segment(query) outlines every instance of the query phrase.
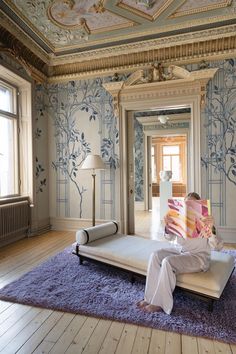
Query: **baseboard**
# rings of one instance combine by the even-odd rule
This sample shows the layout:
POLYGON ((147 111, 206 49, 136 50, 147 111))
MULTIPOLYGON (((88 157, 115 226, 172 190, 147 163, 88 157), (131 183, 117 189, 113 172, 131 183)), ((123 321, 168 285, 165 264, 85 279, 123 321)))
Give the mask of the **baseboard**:
POLYGON ((221 238, 222 238, 225 243, 236 243, 236 228, 233 228, 224 226, 221 226, 217 227, 217 232, 221 238))
MULTIPOLYGON (((77 231, 78 229, 91 227, 92 225, 92 220, 85 219, 67 218, 50 218, 51 229, 53 230, 62 231, 77 231)), ((104 223, 108 221, 109 220, 103 220, 99 219, 101 220, 96 220, 96 225, 104 223)))
POLYGON ((51 230, 50 218, 49 220, 49 218, 45 218, 47 219, 36 221, 38 222, 33 222, 30 229, 28 233, 28 237, 32 237, 35 236, 40 235, 47 232, 51 230))

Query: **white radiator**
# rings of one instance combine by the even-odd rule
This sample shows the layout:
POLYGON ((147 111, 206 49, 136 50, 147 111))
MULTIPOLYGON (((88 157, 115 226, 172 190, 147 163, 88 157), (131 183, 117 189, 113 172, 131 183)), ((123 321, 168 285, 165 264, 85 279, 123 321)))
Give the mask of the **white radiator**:
POLYGON ((0 246, 10 243, 18 239, 25 237, 29 227, 29 203, 26 199, 25 201, 21 201, 2 205, 0 205, 0 246))

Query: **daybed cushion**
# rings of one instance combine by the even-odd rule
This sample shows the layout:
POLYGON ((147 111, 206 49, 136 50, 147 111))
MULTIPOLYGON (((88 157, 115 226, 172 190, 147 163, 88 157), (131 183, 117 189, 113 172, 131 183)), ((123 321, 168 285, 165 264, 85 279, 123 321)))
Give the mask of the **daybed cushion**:
MULTIPOLYGON (((79 254, 113 265, 136 272, 136 273, 146 275, 148 262, 150 256, 152 252, 158 249, 171 246, 169 242, 161 242, 154 240, 146 239, 139 237, 116 234, 95 241, 88 244, 79 246, 79 254)), ((222 252, 212 251, 211 254, 211 264, 210 268, 207 272, 191 273, 182 274, 177 276, 177 286, 202 294, 215 298, 219 298, 230 276, 234 267, 234 258, 230 255, 222 252)))
POLYGON ((76 240, 79 244, 83 245, 101 238, 112 235, 116 234, 118 230, 118 226, 116 222, 112 221, 105 224, 97 225, 96 226, 76 231, 76 240))

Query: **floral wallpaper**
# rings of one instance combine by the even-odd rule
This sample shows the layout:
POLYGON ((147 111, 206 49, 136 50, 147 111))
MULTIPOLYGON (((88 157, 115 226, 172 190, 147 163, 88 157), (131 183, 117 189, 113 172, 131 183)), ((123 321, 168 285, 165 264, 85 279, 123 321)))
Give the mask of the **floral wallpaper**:
MULTIPOLYGON (((100 172, 99 189, 101 193, 99 200, 99 218, 106 219, 118 218, 119 208, 116 189, 119 184, 119 135, 117 118, 113 115, 113 106, 111 97, 104 89, 102 85, 102 79, 72 81, 62 84, 50 85, 46 88, 39 86, 37 96, 43 95, 37 102, 37 118, 35 132, 35 140, 39 142, 44 132, 40 123, 48 113, 47 119, 52 125, 49 135, 49 167, 51 178, 50 196, 54 201, 54 213, 58 217, 90 218, 91 210, 87 203, 91 193, 91 187, 85 185, 85 181, 80 169, 85 156, 91 152, 100 154, 106 165, 106 171, 100 172), (55 194, 51 193, 51 188, 55 188, 55 194)), ((206 106, 201 113, 202 134, 201 138, 202 182, 203 196, 210 198, 212 205, 212 211, 218 225, 235 225, 233 209, 233 201, 236 197, 236 139, 235 135, 236 121, 235 111, 236 101, 236 63, 233 59, 208 64, 219 69, 215 77, 208 85, 206 106)), ((141 126, 135 118, 135 201, 143 201, 144 192, 143 187, 143 134, 141 126)), ((40 143, 36 151, 36 166, 37 188, 38 194, 43 194, 48 182, 46 174, 47 167, 44 160, 40 157, 40 143)), ((196 65, 188 65, 187 70, 196 70, 200 68, 196 65)))
POLYGON ((134 118, 134 137, 135 141, 134 145, 134 149, 135 171, 135 201, 143 201, 144 199, 144 168, 144 139, 143 128, 142 123, 141 125, 135 117, 134 118))
POLYGON ((205 179, 206 193, 212 202, 213 211, 218 216, 219 224, 223 225, 235 223, 232 213, 233 200, 236 196, 236 59, 230 59, 220 62, 211 63, 210 66, 219 68, 213 80, 209 83, 207 93, 207 103, 202 115, 203 121, 203 126, 205 133, 205 151, 202 152, 202 166, 205 171, 205 179))
POLYGON ((88 189, 84 184, 84 179, 80 169, 83 162, 87 155, 91 153, 100 154, 106 165, 106 172, 101 172, 100 201, 100 219, 106 219, 115 218, 115 171, 119 166, 119 151, 118 147, 119 139, 119 133, 117 127, 117 121, 113 113, 113 108, 111 96, 103 88, 101 78, 96 80, 80 81, 71 81, 65 84, 51 85, 48 86, 48 106, 49 118, 53 123, 53 137, 55 145, 55 156, 51 162, 51 166, 56 174, 56 184, 57 216, 68 217, 88 217, 90 210, 85 210, 84 206, 86 198, 88 195, 88 189), (105 211, 105 204, 109 205, 109 216, 105 211), (76 198, 76 211, 72 207, 74 198, 76 198))
MULTIPOLYGON (((36 111, 35 122, 34 139, 36 147, 44 145, 43 140, 46 132, 45 129, 45 123, 47 127, 47 108, 45 100, 47 95, 45 95, 46 91, 45 86, 38 85, 36 89, 35 102, 35 109, 36 111)), ((46 174, 46 170, 44 158, 42 155, 42 149, 37 148, 37 153, 35 157, 35 166, 36 188, 36 194, 43 192, 48 183, 46 174)))

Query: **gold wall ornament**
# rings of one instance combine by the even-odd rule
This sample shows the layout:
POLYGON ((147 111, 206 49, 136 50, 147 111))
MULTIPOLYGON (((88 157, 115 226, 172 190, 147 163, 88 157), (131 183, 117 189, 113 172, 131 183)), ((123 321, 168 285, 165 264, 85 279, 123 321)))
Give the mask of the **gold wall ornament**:
POLYGON ((152 65, 151 71, 150 69, 149 72, 149 81, 152 82, 156 82, 165 81, 167 78, 164 73, 164 68, 161 62, 154 62, 152 65))
POLYGON ((138 70, 136 71, 130 75, 128 79, 124 82, 124 86, 130 86, 135 84, 139 82, 143 82, 145 79, 145 77, 144 70, 138 70))
POLYGON ((138 102, 142 96, 143 100, 145 97, 154 99, 157 98, 183 95, 188 92, 199 96, 200 107, 203 108, 205 104, 206 86, 209 80, 212 79, 218 70, 217 68, 204 69, 190 72, 185 69, 175 65, 168 66, 168 72, 172 74, 169 80, 149 82, 142 81, 143 75, 142 69, 135 72, 125 81, 111 82, 103 84, 103 87, 112 95, 113 99, 114 109, 117 116, 121 111, 122 102, 132 101, 137 100, 138 102))
POLYGON ((113 99, 113 104, 114 114, 117 118, 119 116, 120 110, 119 112, 120 100, 120 93, 122 88, 124 84, 124 81, 112 81, 108 83, 103 83, 103 87, 112 95, 113 99))

